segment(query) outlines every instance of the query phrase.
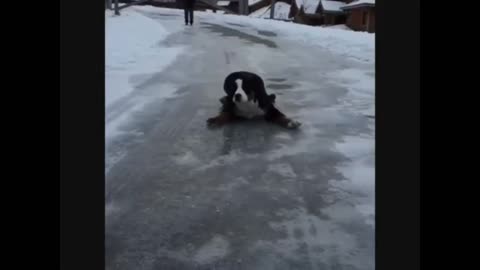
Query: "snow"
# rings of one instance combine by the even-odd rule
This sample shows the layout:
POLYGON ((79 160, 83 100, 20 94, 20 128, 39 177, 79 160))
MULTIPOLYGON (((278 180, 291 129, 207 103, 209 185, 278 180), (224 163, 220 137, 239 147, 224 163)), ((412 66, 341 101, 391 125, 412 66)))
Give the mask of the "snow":
MULTIPOLYGON (((288 19, 288 17, 290 10, 290 5, 283 2, 277 2, 275 5, 275 11, 274 18, 277 19, 288 19)), ((249 15, 250 17, 261 18, 270 18, 270 9, 270 5, 257 10, 249 15)))
POLYGON ((158 23, 130 9, 123 10, 121 16, 112 16, 110 11, 106 11, 106 46, 105 50, 106 54, 105 62, 106 72, 106 91, 105 95, 107 107, 128 94, 133 91, 133 87, 129 84, 128 79, 132 74, 143 74, 153 72, 159 72, 174 61, 180 50, 158 50, 158 43, 167 37, 169 32, 158 23))
POLYGON ((304 6, 304 10, 306 14, 315 14, 319 4, 319 0, 295 0, 298 8, 299 8, 299 10, 302 5, 304 6))
POLYGON ((144 68, 151 68, 152 62, 146 61, 147 65, 135 65, 140 62, 148 59, 138 59, 139 52, 148 49, 159 40, 165 37, 168 33, 162 26, 151 27, 155 22, 135 12, 126 9, 121 16, 112 16, 108 10, 106 13, 106 46, 105 50, 106 54, 106 105, 108 106, 121 97, 126 95, 133 90, 129 85, 124 82, 117 81, 125 76, 128 71, 139 67, 144 68), (143 28, 149 29, 149 31, 138 31, 143 28), (115 83, 115 85, 110 84, 115 83))
MULTIPOLYGON (((223 14, 226 12, 222 10, 217 10, 215 11, 219 14, 223 14)), ((209 9, 206 9, 205 12, 208 13, 214 13, 213 10, 209 9)))
POLYGON ((341 24, 337 25, 326 25, 321 27, 331 29, 335 29, 346 30, 351 31, 353 30, 349 28, 349 27, 344 24, 341 24))
POLYGON ((345 6, 345 3, 337 1, 325 0, 321 0, 322 6, 325 11, 340 12, 342 12, 341 7, 345 6))
POLYGON ((364 62, 373 62, 375 58, 375 34, 373 33, 351 31, 347 31, 340 29, 336 29, 296 24, 288 22, 269 20, 256 17, 251 13, 249 17, 245 16, 226 15, 204 14, 208 15, 208 19, 220 23, 228 22, 242 24, 256 28, 269 29, 269 31, 277 32, 283 38, 294 41, 308 43, 306 44, 322 47, 336 54, 364 62))
POLYGON ((370 4, 375 5, 375 0, 357 0, 343 6, 343 8, 348 8, 364 4, 370 4))
MULTIPOLYGON (((124 133, 122 129, 129 120, 132 114, 142 109, 147 103, 148 99, 132 96, 135 88, 132 78, 139 74, 147 79, 149 74, 158 73, 174 62, 176 58, 184 49, 179 47, 161 48, 160 42, 170 34, 162 25, 132 9, 124 9, 121 16, 114 16, 112 11, 106 11, 105 16, 105 90, 106 124, 105 128, 107 145, 115 137, 124 133), (114 114, 109 112, 114 106, 125 103, 120 113, 114 114)), ((162 90, 157 92, 156 98, 171 96, 176 89, 165 85, 162 90)))

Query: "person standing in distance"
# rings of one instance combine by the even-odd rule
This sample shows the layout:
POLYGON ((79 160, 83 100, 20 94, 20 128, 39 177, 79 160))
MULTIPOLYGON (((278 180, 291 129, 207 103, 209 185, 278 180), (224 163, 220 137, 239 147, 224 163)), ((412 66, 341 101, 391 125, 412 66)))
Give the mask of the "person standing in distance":
POLYGON ((184 0, 184 5, 185 21, 185 25, 189 25, 187 24, 193 25, 193 18, 194 8, 196 0, 184 0))

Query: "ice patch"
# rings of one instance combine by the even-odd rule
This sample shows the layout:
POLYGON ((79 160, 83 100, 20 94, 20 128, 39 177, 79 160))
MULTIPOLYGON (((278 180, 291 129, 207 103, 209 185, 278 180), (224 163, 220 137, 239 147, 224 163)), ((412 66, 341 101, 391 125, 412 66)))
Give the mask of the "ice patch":
POLYGON ((286 163, 279 163, 275 164, 272 164, 268 166, 268 171, 270 171, 278 174, 281 176, 289 178, 296 178, 297 176, 290 165, 286 163))
POLYGON ((200 161, 197 157, 196 157, 194 153, 190 151, 188 151, 178 156, 174 157, 175 162, 180 165, 195 165, 201 162, 200 161))
POLYGON ((287 133, 278 133, 280 134, 276 134, 274 137, 278 139, 287 140, 291 140, 292 138, 292 136, 287 133))
MULTIPOLYGON (((148 98, 138 97, 134 98, 133 107, 129 107, 124 110, 120 115, 106 122, 105 129, 105 133, 107 145, 115 137, 119 135, 127 133, 132 132, 132 130, 127 130, 123 128, 132 120, 132 115, 136 112, 141 111, 147 104, 153 100, 161 100, 170 97, 175 96, 175 92, 179 89, 176 85, 170 84, 162 84, 157 87, 158 91, 155 92, 154 96, 148 98)), ((109 116, 107 112, 107 118, 109 116)))
POLYGON ((243 159, 255 158, 259 155, 250 154, 246 154, 239 151, 233 151, 229 153, 229 154, 221 156, 211 161, 207 164, 199 167, 195 170, 201 170, 201 171, 213 168, 219 166, 231 165, 243 159))
POLYGON ((374 137, 354 137, 348 136, 343 138, 343 142, 336 143, 336 149, 351 160, 340 165, 337 168, 347 180, 343 181, 330 181, 331 185, 334 187, 358 195, 349 198, 351 202, 355 204, 359 212, 363 214, 368 224, 374 225, 375 201, 375 161, 375 152, 374 137))
POLYGON ((296 261, 299 253, 306 254, 310 258, 313 265, 324 262, 333 261, 339 261, 346 265, 354 265, 360 269, 374 269, 374 261, 371 255, 374 251, 361 246, 357 240, 357 236, 344 230, 338 225, 334 221, 321 219, 316 216, 307 213, 304 207, 296 210, 281 211, 276 215, 284 218, 284 221, 278 222, 272 222, 269 224, 271 228, 277 231, 285 233, 286 238, 272 242, 261 240, 256 242, 252 249, 259 251, 264 250, 273 250, 279 256, 285 257, 296 261))
POLYGON ((119 208, 111 202, 109 202, 105 204, 105 215, 108 216, 115 212, 119 210, 119 208))
POLYGON ((335 81, 335 84, 343 86, 348 89, 347 95, 342 98, 342 103, 345 107, 368 116, 375 116, 375 78, 369 75, 365 70, 353 69, 346 69, 338 72, 334 72, 327 74, 329 80, 335 81))
POLYGON ((146 99, 137 99, 136 104, 132 107, 128 108, 126 111, 116 118, 112 120, 107 122, 105 126, 105 133, 107 145, 108 148, 108 144, 112 138, 127 133, 132 132, 132 130, 126 130, 125 127, 130 120, 132 116, 135 112, 141 111, 144 107, 146 103, 146 99))
POLYGON ((198 249, 192 259, 198 263, 203 264, 210 263, 214 261, 222 258, 226 256, 229 252, 230 244, 226 239, 221 236, 217 235, 198 249))

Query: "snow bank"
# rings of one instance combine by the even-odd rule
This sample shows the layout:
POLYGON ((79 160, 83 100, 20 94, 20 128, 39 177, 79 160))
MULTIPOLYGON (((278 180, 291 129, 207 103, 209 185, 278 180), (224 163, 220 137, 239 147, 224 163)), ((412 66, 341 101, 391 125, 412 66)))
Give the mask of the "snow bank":
MULTIPOLYGON (((342 29, 328 28, 311 26, 281 21, 269 20, 252 16, 242 16, 227 14, 219 14, 203 12, 197 12, 196 15, 201 20, 213 22, 221 24, 230 23, 236 23, 257 28, 267 29, 277 33, 278 38, 284 38, 290 40, 303 42, 312 45, 322 47, 333 53, 359 61, 373 63, 375 58, 375 34, 366 32, 346 31, 342 29)), ((155 13, 174 14, 183 16, 183 11, 174 9, 156 8, 145 6, 135 8, 155 13)), ((236 28, 230 25, 227 27, 236 28)), ((237 29, 241 31, 244 29, 237 29)))
POLYGON ((130 81, 132 76, 140 74, 142 75, 160 72, 173 62, 181 52, 183 48, 161 48, 159 43, 163 40, 170 34, 162 25, 151 19, 137 12, 133 9, 125 9, 120 16, 114 16, 111 11, 106 11, 105 18, 105 45, 105 103, 107 111, 106 118, 111 120, 106 122, 106 137, 107 141, 114 136, 118 134, 118 129, 122 124, 128 120, 129 114, 141 108, 142 103, 132 103, 132 105, 123 109, 122 114, 118 114, 113 120, 108 113, 108 108, 134 91, 135 87, 130 81))
POLYGON ((322 26, 322 27, 330 29, 335 29, 344 30, 353 31, 353 30, 349 28, 349 27, 344 24, 341 24, 337 25, 328 25, 322 26))
POLYGON ((258 28, 263 28, 278 33, 278 37, 296 41, 304 42, 310 45, 319 46, 339 55, 361 61, 373 63, 375 58, 375 34, 373 33, 351 31, 347 31, 340 29, 319 27, 297 24, 289 22, 267 20, 259 18, 231 15, 222 15, 218 16, 213 16, 210 18, 216 20, 220 23, 226 22, 234 22, 258 28))
POLYGON ((168 33, 161 25, 150 19, 131 10, 127 10, 123 11, 121 16, 113 16, 108 10, 106 13, 105 32, 105 43, 106 93, 106 105, 108 106, 120 98, 128 94, 133 90, 128 83, 124 81, 133 70, 138 73, 147 72, 159 66, 150 58, 152 49, 158 42, 166 37, 168 33))

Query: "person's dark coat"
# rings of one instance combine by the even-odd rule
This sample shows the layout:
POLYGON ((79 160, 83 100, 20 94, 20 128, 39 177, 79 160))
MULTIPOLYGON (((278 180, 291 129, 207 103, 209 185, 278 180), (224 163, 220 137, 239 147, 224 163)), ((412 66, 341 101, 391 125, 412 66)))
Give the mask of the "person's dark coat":
POLYGON ((184 8, 187 9, 193 9, 195 5, 196 0, 184 0, 184 8))

